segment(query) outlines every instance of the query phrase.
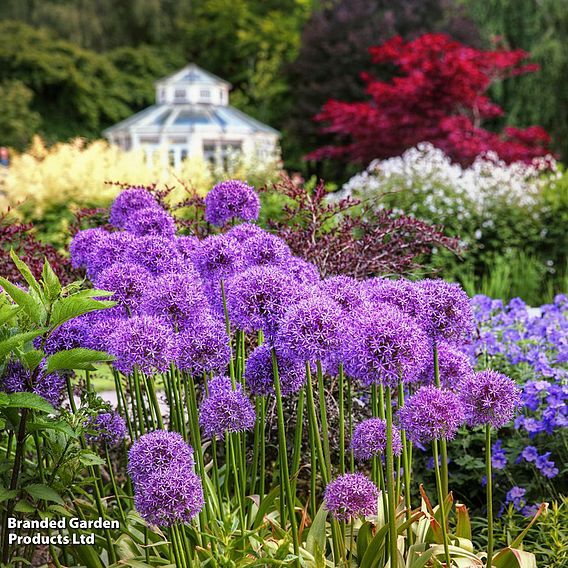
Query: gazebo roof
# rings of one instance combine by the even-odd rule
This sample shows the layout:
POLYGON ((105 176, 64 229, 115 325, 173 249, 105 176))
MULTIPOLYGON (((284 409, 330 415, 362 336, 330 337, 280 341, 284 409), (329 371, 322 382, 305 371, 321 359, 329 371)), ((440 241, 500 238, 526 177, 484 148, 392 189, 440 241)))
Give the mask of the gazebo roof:
POLYGON ((153 85, 157 86, 168 83, 184 83, 215 84, 221 84, 231 86, 229 82, 208 71, 205 70, 195 64, 192 63, 179 70, 171 74, 156 81, 153 85))

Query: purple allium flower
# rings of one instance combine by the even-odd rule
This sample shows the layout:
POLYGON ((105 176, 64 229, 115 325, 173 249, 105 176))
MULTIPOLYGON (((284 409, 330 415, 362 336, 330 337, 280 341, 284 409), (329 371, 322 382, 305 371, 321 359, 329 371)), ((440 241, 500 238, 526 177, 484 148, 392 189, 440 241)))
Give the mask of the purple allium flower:
POLYGON ((350 314, 356 310, 360 309, 363 305, 365 300, 363 295, 363 291, 361 283, 355 279, 344 275, 340 275, 327 278, 321 281, 320 286, 323 293, 327 295, 337 303, 346 314, 350 314))
POLYGON ((292 256, 288 246, 281 238, 267 232, 263 232, 248 238, 243 244, 245 261, 249 266, 265 266, 270 265, 285 268, 288 261, 292 256))
POLYGON ((282 351, 288 351, 290 355, 302 362, 309 362, 324 361, 331 358, 339 349, 344 339, 343 315, 340 307, 333 300, 320 294, 313 294, 293 305, 287 310, 282 319, 278 331, 276 344, 280 346, 282 351))
POLYGON ((187 264, 178 250, 175 245, 175 241, 159 236, 145 236, 143 237, 134 238, 133 245, 129 251, 126 261, 138 264, 144 267, 154 275, 178 272, 183 272, 187 264))
POLYGON ((118 195, 111 206, 109 220, 111 224, 118 228, 124 228, 126 223, 132 214, 141 209, 154 208, 158 209, 159 205, 154 197, 147 190, 140 188, 129 188, 118 195))
POLYGON ((198 277, 194 278, 184 273, 172 273, 156 277, 154 281, 147 285, 142 300, 142 310, 149 315, 165 317, 179 329, 189 322, 202 318, 208 309, 208 305, 201 281, 198 277))
POLYGON ((137 243, 136 237, 129 232, 120 232, 110 233, 94 242, 92 251, 87 260, 87 273, 91 280, 96 279, 97 275, 105 269, 114 264, 128 261, 130 253, 137 243))
POLYGON ((157 430, 143 435, 133 443, 128 455, 128 473, 136 485, 143 484, 156 472, 164 473, 172 466, 191 468, 194 463, 192 447, 184 441, 183 437, 179 433, 157 430))
MULTIPOLYGON (((458 390, 460 384, 473 376, 474 370, 467 355, 450 344, 442 342, 437 345, 438 355, 438 361, 440 380, 442 387, 454 390, 458 390)), ((429 358, 426 366, 419 380, 424 384, 435 384, 435 374, 433 358, 429 358)))
POLYGON ((239 180, 228 180, 218 184, 209 192, 205 198, 205 219, 214 225, 221 226, 234 219, 240 219, 246 221, 255 221, 258 217, 260 210, 260 200, 253 187, 239 180))
POLYGON ((182 235, 177 237, 174 239, 175 245, 178 251, 186 262, 192 262, 193 257, 199 249, 201 245, 201 242, 198 237, 182 235))
POLYGON ((395 306, 408 316, 416 319, 420 325, 424 325, 423 319, 426 302, 426 297, 422 288, 418 283, 403 279, 394 280, 385 278, 372 278, 361 284, 366 300, 373 304, 380 304, 387 303, 395 306))
POLYGON ((232 433, 250 430, 255 426, 255 411, 250 401, 243 392, 240 384, 235 385, 237 390, 233 390, 231 381, 229 377, 219 376, 208 382, 209 396, 204 399, 200 408, 199 421, 205 436, 223 438, 226 432, 232 433))
POLYGON ((218 320, 208 317, 203 317, 180 331, 175 337, 177 343, 175 361, 179 369, 197 375, 213 372, 224 372, 229 363, 230 357, 229 341, 225 326, 218 320))
POLYGON ((226 233, 227 235, 237 239, 239 242, 243 243, 251 238, 256 236, 269 234, 264 229, 253 223, 241 223, 233 227, 226 233))
POLYGON ((354 314, 349 337, 344 343, 343 356, 345 372, 365 385, 380 383, 390 386, 396 386, 401 379, 405 382, 411 382, 417 379, 427 362, 430 354, 430 343, 428 337, 412 318, 405 316, 401 310, 389 304, 380 304, 354 314))
POLYGON ((324 496, 325 502, 327 508, 335 519, 347 522, 354 518, 361 516, 377 515, 379 491, 372 481, 362 474, 358 473, 347 473, 339 476, 327 485, 324 496))
POLYGON ((317 267, 313 264, 304 260, 304 259, 297 257, 291 257, 288 262, 286 267, 288 271, 301 286, 304 287, 312 286, 318 284, 320 280, 320 275, 317 267))
POLYGON ((475 374, 461 384, 460 394, 466 413, 467 422, 471 426, 476 426, 489 424, 496 428, 500 428, 509 422, 513 418, 514 413, 520 402, 520 391, 513 380, 503 374, 490 370, 486 370, 475 374))
POLYGON ((113 363, 116 369, 126 374, 131 373, 136 368, 145 373, 163 372, 167 369, 175 354, 175 346, 172 328, 164 318, 143 315, 133 317, 127 320, 122 320, 121 324, 112 337, 109 352, 116 357, 113 363))
POLYGON ((113 307, 88 313, 80 317, 84 324, 86 332, 85 347, 100 351, 108 351, 112 348, 113 336, 120 328, 123 321, 128 318, 128 314, 126 310, 123 306, 118 305, 113 307))
MULTIPOLYGON (((85 325, 83 318, 75 318, 65 322, 54 330, 47 338, 43 346, 43 350, 47 355, 51 355, 59 351, 85 347, 88 340, 88 330, 85 325)), ((41 347, 39 337, 33 342, 37 349, 41 347)))
POLYGON ((137 264, 129 263, 118 263, 108 267, 100 272, 95 279, 94 283, 97 288, 114 292, 113 296, 109 298, 125 307, 131 312, 137 311, 141 304, 142 297, 145 290, 151 282, 152 275, 143 267, 137 264))
POLYGON ((239 329, 250 331, 263 330, 268 336, 272 336, 287 308, 299 299, 300 291, 298 286, 287 273, 279 268, 270 266, 250 268, 237 275, 228 282, 226 290, 228 311, 231 322, 239 329))
POLYGON ((521 456, 528 462, 535 462, 538 457, 538 451, 536 447, 532 446, 528 446, 523 449, 521 456))
POLYGON ((59 373, 54 373, 46 374, 40 366, 34 379, 31 372, 22 365, 20 361, 11 360, 7 363, 3 374, 0 378, 0 389, 9 394, 20 392, 32 392, 42 397, 54 407, 58 407, 61 401, 63 390, 65 386, 65 377, 59 373))
POLYGON ((204 280, 216 282, 222 279, 226 279, 232 276, 244 268, 243 253, 242 247, 238 240, 232 237, 225 235, 216 235, 205 238, 201 243, 201 246, 193 256, 193 262, 204 280))
POLYGON ((89 262, 89 259, 95 249, 96 243, 108 236, 108 232, 101 228, 92 228, 89 229, 78 231, 73 238, 70 244, 69 249, 72 265, 75 268, 86 268, 89 262))
POLYGON ((121 443, 126 437, 127 431, 124 419, 116 412, 102 412, 88 420, 86 424, 87 428, 94 431, 94 434, 86 434, 86 439, 90 442, 103 442, 111 446, 115 446, 121 443))
POLYGON ((425 302, 423 316, 419 318, 429 335, 436 341, 446 340, 459 342, 469 338, 473 332, 474 328, 473 314, 470 299, 459 284, 447 282, 441 279, 432 279, 430 280, 423 280, 418 283, 424 294, 425 302))
MULTIPOLYGON (((380 454, 385 454, 387 443, 387 426, 386 421, 379 418, 371 418, 360 423, 356 426, 353 432, 353 437, 351 441, 351 448, 356 459, 362 461, 371 459, 380 454)), ((397 428, 393 425, 393 453, 400 456, 402 449, 401 437, 397 428)))
POLYGON ((174 464, 163 471, 157 471, 151 474, 146 481, 136 486, 135 490, 134 503, 136 509, 142 518, 151 525, 168 526, 178 523, 189 523, 202 509, 204 505, 204 499, 201 479, 189 467, 178 464, 174 464))
POLYGON ((409 439, 414 443, 428 443, 435 439, 452 439, 465 419, 465 413, 460 398, 451 391, 430 386, 421 386, 417 392, 408 399, 398 413, 400 425, 405 431, 409 439))
MULTIPOLYGON (((246 363, 244 375, 247 387, 251 393, 257 396, 265 396, 274 394, 274 378, 271 347, 269 343, 264 343, 252 351, 246 363)), ((281 392, 283 396, 294 394, 300 390, 304 384, 306 376, 305 373, 305 366, 299 360, 290 358, 286 353, 277 353, 277 359, 281 392)))
POLYGON ((160 208, 154 206, 142 209, 138 209, 130 214, 124 225, 124 229, 132 233, 137 236, 146 236, 150 235, 161 236, 170 239, 174 239, 177 228, 174 219, 167 212, 160 208))

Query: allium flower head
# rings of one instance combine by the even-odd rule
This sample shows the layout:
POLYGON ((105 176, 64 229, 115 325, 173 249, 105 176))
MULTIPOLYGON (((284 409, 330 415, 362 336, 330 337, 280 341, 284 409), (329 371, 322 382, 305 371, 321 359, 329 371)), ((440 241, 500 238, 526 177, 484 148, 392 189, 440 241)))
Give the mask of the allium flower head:
POLYGON ((217 373, 224 372, 229 363, 230 357, 229 341, 224 324, 219 320, 208 317, 203 317, 181 330, 175 337, 177 343, 175 361, 178 368, 196 375, 213 372, 217 373))
POLYGON ((276 344, 280 345, 283 352, 287 351, 292 357, 304 362, 324 361, 334 356, 336 352, 340 347, 344 338, 343 314, 338 304, 329 298, 320 294, 310 294, 308 297, 291 306, 286 312, 283 317, 278 331, 276 344))
POLYGON ((247 331, 263 330, 270 337, 275 331, 280 320, 289 306, 299 299, 300 288, 286 272, 276 267, 264 266, 250 268, 242 272, 230 280, 227 284, 227 307, 231 321, 237 328, 247 331))
MULTIPOLYGON (((85 347, 88 341, 88 331, 83 318, 75 318, 67 321, 53 331, 47 338, 43 346, 43 350, 47 355, 51 355, 59 351, 85 347)), ((39 337, 34 343, 38 349, 39 337)))
POLYGON ((401 428, 405 430, 407 437, 414 443, 428 443, 435 439, 452 439, 465 420, 465 412, 461 401, 457 395, 451 391, 430 386, 422 386, 417 392, 408 399, 398 413, 401 428))
POLYGON ((176 225, 172 216, 162 209, 154 206, 142 209, 138 209, 130 214, 124 225, 124 229, 138 236, 156 235, 171 239, 174 238, 176 231, 176 225))
POLYGON ((88 313, 80 317, 84 324, 86 332, 85 347, 100 351, 108 351, 112 348, 113 340, 113 336, 120 328, 124 320, 128 319, 128 314, 124 306, 118 305, 113 307, 88 313))
POLYGON ((192 262, 192 259, 201 245, 201 242, 198 237, 182 235, 177 237, 174 239, 175 245, 178 251, 182 256, 184 260, 188 262, 192 262))
POLYGON ((405 315, 410 316, 416 319, 419 325, 423 325, 424 311, 427 303, 425 294, 421 286, 417 283, 402 278, 397 280, 382 278, 373 278, 364 282, 362 286, 367 301, 375 305, 385 303, 393 305, 402 311, 405 315))
POLYGON ((146 268, 151 274, 156 275, 185 271, 186 263, 174 243, 176 242, 164 237, 151 235, 142 237, 135 238, 126 260, 130 262, 138 264, 146 268))
POLYGON ((110 234, 102 228, 92 228, 90 229, 82 230, 77 232, 70 243, 69 249, 72 266, 75 268, 86 268, 90 257, 95 249, 95 244, 110 234))
POLYGON ((516 409, 520 403, 521 392, 513 380, 505 375, 491 370, 478 372, 462 383, 460 393, 466 412, 467 423, 471 426, 485 425, 489 424, 495 428, 500 428, 508 423, 513 417, 516 409))
POLYGON ((157 430, 143 435, 133 443, 128 455, 128 473, 135 484, 143 484, 153 473, 166 473, 171 466, 179 466, 190 469, 194 464, 193 449, 187 444, 179 433, 157 430))
POLYGON ((165 372, 175 355, 175 346, 172 327, 165 319, 153 316, 141 315, 122 321, 120 326, 112 336, 109 352, 116 357, 113 364, 118 370, 126 374, 132 373, 135 367, 145 373, 165 372))
POLYGON ((152 276, 148 270, 137 264, 129 263, 125 262, 112 265, 100 272, 95 279, 94 283, 97 288, 114 292, 113 296, 108 298, 117 302, 132 312, 137 311, 141 304, 142 297, 145 290, 151 282, 152 276))
POLYGON ((365 385, 380 383, 390 386, 396 386, 401 378, 406 383, 417 379, 430 355, 430 343, 426 335, 413 319, 404 315, 397 307, 387 304, 381 304, 362 310, 355 315, 351 326, 349 338, 345 340, 342 356, 346 373, 365 385))
POLYGON ((242 223, 232 227, 226 234, 231 237, 236 238, 239 242, 243 243, 253 237, 269 234, 259 226, 253 223, 242 223))
POLYGON ((205 219, 214 225, 221 226, 234 219, 240 219, 246 221, 255 221, 258 217, 260 210, 260 200, 253 187, 239 180, 228 180, 218 184, 209 192, 205 198, 205 219))
POLYGON ((119 231, 121 232, 110 233, 94 242, 92 252, 89 256, 87 262, 87 273, 90 279, 95 280, 98 274, 111 265, 127 261, 130 254, 137 243, 136 237, 129 232, 119 231))
MULTIPOLYGON (((271 347, 269 343, 264 343, 252 351, 246 363, 244 375, 248 389, 253 394, 259 396, 265 396, 274 394, 274 378, 271 347)), ((277 353, 277 362, 278 366, 281 391, 282 395, 285 396, 298 392, 304 384, 305 380, 305 365, 298 360, 291 358, 285 353, 277 353)))
POLYGON ((201 280, 197 277, 192 279, 187 273, 172 273, 156 277, 154 281, 147 285, 142 300, 142 308, 145 313, 166 318, 180 330, 187 322, 203 317, 204 311, 208 308, 207 299, 203 290, 201 280))
POLYGON ((240 384, 233 390, 230 378, 221 376, 208 382, 209 396, 204 399, 200 408, 199 421, 205 436, 223 438, 226 432, 232 433, 250 430, 254 427, 255 419, 255 411, 250 401, 242 391, 240 384))
POLYGON ((426 302, 421 320, 430 336, 437 341, 444 340, 458 342, 469 338, 474 331, 474 319, 470 299, 459 284, 447 282, 441 279, 422 280, 418 284, 424 293, 426 302))
POLYGON ((125 225, 132 214, 139 210, 149 208, 153 208, 160 209, 159 205, 154 197, 147 190, 140 188, 129 188, 118 195, 111 206, 109 219, 111 224, 120 229, 125 227, 125 225))
POLYGON ((201 246, 193 257, 193 262, 204 280, 216 281, 229 278, 244 268, 243 253, 241 245, 235 238, 225 235, 216 235, 205 238, 201 243, 201 246))
POLYGON ((304 259, 297 257, 291 257, 288 261, 286 266, 287 270, 302 287, 306 287, 313 286, 319 283, 320 279, 320 275, 317 267, 313 264, 304 260, 304 259))
POLYGON ((278 266, 285 268, 287 262, 291 257, 291 253, 287 244, 281 238, 267 232, 263 232, 248 238, 243 245, 245 263, 251 266, 278 266))
POLYGON ((325 505, 335 519, 347 522, 360 516, 369 516, 377 514, 379 493, 377 488, 372 481, 362 474, 358 473, 348 473, 339 476, 327 485, 324 496, 325 500, 325 505))
POLYGON ((127 431, 124 419, 116 412, 102 412, 87 421, 87 427, 95 432, 86 436, 88 441, 93 441, 103 442, 111 446, 117 445, 125 439, 127 431))
MULTIPOLYGON (((353 437, 351 441, 351 448, 356 459, 361 461, 368 460, 380 454, 385 454, 387 443, 387 426, 386 421, 379 418, 371 418, 360 423, 356 426, 353 432, 353 437)), ((395 455, 400 455, 402 448, 400 433, 397 428, 393 424, 393 451, 395 455)))
POLYGON ((363 294, 363 290, 360 282, 353 278, 344 275, 340 275, 327 278, 320 283, 321 290, 335 301, 342 309, 346 314, 350 314, 363 306, 365 300, 363 294))
MULTIPOLYGON (((454 390, 458 390, 461 383, 473 376, 474 370, 468 357, 461 351, 447 342, 442 342, 437 345, 438 355, 438 363, 441 386, 454 390)), ((420 379, 423 384, 435 384, 435 374, 433 358, 430 358, 420 379)))
POLYGON ((143 519, 149 524, 166 527, 176 523, 189 523, 202 509, 204 505, 204 499, 201 479, 189 468, 178 464, 174 464, 164 471, 157 471, 151 474, 146 481, 136 486, 134 500, 135 508, 143 519))

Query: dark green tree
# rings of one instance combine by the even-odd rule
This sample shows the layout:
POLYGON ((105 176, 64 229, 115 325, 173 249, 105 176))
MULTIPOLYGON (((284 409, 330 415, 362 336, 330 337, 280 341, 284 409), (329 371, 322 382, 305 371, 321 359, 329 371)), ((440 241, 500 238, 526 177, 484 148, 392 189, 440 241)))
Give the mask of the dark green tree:
POLYGON ((33 92, 20 81, 14 80, 7 80, 0 83, 0 146, 8 146, 21 150, 27 146, 33 135, 37 130, 41 122, 41 116, 30 108, 33 98, 33 92))

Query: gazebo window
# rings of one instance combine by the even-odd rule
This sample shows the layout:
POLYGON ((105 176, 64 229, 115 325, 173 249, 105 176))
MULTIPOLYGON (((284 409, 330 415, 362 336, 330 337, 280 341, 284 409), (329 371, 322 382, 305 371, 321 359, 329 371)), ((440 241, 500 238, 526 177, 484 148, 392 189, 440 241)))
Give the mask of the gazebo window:
POLYGON ((210 99, 211 93, 209 89, 202 89, 200 92, 200 97, 203 99, 210 99))
POLYGON ((231 165, 242 151, 242 141, 213 141, 209 140, 203 142, 203 154, 205 159, 212 164, 226 168, 231 165))
POLYGON ((174 94, 174 100, 177 102, 185 102, 186 100, 186 89, 175 89, 174 94))

